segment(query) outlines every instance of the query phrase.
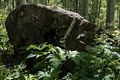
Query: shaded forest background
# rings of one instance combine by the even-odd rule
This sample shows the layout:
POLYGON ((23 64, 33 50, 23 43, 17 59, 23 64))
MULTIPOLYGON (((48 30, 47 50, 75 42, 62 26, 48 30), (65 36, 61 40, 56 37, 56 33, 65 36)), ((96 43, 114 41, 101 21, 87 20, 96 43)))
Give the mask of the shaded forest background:
MULTIPOLYGON (((120 80, 120 29, 120 0, 0 0, 0 80, 120 80), (73 11, 78 13, 86 19, 93 23, 97 25, 98 29, 102 29, 101 30, 100 34, 95 34, 95 38, 94 40, 95 42, 91 45, 89 45, 85 46, 85 50, 80 52, 76 51, 66 50, 62 48, 55 46, 51 45, 53 44, 44 43, 36 45, 31 45, 26 49, 25 53, 29 54, 21 63, 17 65, 10 66, 10 61, 9 63, 10 58, 16 58, 10 56, 14 54, 14 50, 13 47, 10 42, 6 31, 5 25, 5 21, 9 13, 13 11, 17 6, 16 1, 21 1, 21 4, 42 4, 50 6, 57 7, 58 6, 67 10, 73 11), (3 62, 7 63, 9 64, 3 64, 5 63, 3 62)), ((79 37, 84 37, 91 36, 91 34, 83 33, 79 37)))
MULTIPOLYGON (((120 17, 120 1, 118 0, 26 0, 25 3, 29 4, 27 3, 40 4, 38 3, 51 6, 58 6, 63 8, 67 10, 73 11, 78 13, 87 19, 91 22, 97 24, 97 26, 101 27, 110 26, 109 28, 118 28, 120 23, 119 19, 120 17)), ((1 0, 0 7, 2 9, 4 9, 8 11, 12 11, 15 7, 16 3, 15 4, 15 0, 1 0)))

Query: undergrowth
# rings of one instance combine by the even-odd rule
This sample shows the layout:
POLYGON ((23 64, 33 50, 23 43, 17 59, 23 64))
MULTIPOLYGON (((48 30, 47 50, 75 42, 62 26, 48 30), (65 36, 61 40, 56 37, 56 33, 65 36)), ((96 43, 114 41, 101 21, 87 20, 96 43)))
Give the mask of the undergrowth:
MULTIPOLYGON (((29 54, 25 59, 20 65, 15 65, 15 66, 10 68, 6 68, 5 65, 0 67, 0 79, 3 80, 119 80, 120 78, 120 52, 119 54, 120 48, 120 40, 119 42, 120 32, 116 30, 105 34, 107 33, 104 33, 100 35, 96 35, 96 40, 95 44, 91 46, 89 45, 86 46, 86 51, 83 52, 73 51, 62 49, 59 47, 54 46, 50 44, 44 43, 43 43, 39 45, 30 45, 26 50, 27 54, 28 52, 29 54), (33 63, 32 65, 32 61, 35 61, 34 65, 33 63), (30 69, 26 71, 26 67, 30 69), (31 59, 30 63, 26 61, 30 60, 31 59), (64 69, 68 69, 69 70, 64 70, 64 69)), ((0 44, 1 46, 4 44, 0 44)))
MULTIPOLYGON (((26 50, 26 54, 30 54, 18 65, 15 65, 12 67, 7 68, 6 65, 3 65, 1 59, 0 62, 0 80, 120 80, 120 32, 119 30, 115 30, 113 31, 106 31, 104 32, 100 35, 96 35, 95 43, 92 45, 86 45, 85 51, 81 52, 76 51, 66 50, 56 46, 54 46, 51 44, 44 43, 37 45, 30 45, 26 50)), ((0 23, 0 55, 7 54, 11 55, 12 53, 13 55, 13 48, 8 39, 6 31, 4 25, 5 14, 0 14, 3 18, 0 23)), ((9 58, 5 57, 3 58, 7 59, 9 58)))

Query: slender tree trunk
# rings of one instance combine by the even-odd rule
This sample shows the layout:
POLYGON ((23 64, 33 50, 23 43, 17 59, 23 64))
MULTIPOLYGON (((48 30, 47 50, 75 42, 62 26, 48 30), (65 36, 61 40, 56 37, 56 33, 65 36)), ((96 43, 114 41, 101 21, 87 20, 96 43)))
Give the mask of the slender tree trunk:
POLYGON ((75 0, 75 12, 78 12, 78 0, 75 0))
POLYGON ((78 9, 80 14, 82 15, 82 0, 79 0, 79 9, 78 9))
POLYGON ((101 0, 99 0, 98 11, 98 18, 100 16, 101 10, 101 0))
POLYGON ((119 12, 119 30, 120 28, 120 10, 119 12))
POLYGON ((99 17, 98 22, 98 24, 101 28, 100 24, 101 26, 100 22, 100 18, 101 10, 101 0, 99 1, 98 12, 98 19, 99 17))
POLYGON ((97 19, 98 17, 99 12, 98 14, 99 8, 99 0, 96 0, 95 3, 96 8, 95 9, 95 19, 96 21, 96 17, 97 19))
POLYGON ((47 4, 49 4, 50 0, 47 0, 47 4))
POLYGON ((25 1, 27 0, 16 0, 16 8, 18 8, 27 2, 25 1))
POLYGON ((106 20, 106 27, 109 28, 113 28, 114 24, 114 18, 115 6, 115 0, 107 0, 107 7, 106 20))
POLYGON ((87 20, 88 18, 88 0, 83 0, 83 5, 82 3, 83 7, 82 5, 82 10, 83 14, 82 12, 83 18, 84 16, 87 20))
POLYGON ((92 0, 91 4, 90 13, 90 14, 89 18, 90 16, 89 20, 93 23, 96 23, 96 19, 98 16, 98 8, 99 10, 98 5, 98 0, 92 0))
POLYGON ((68 8, 67 7, 66 4, 66 0, 63 1, 64 5, 64 9, 68 8))
POLYGON ((67 6, 68 4, 67 9, 70 10, 71 9, 70 5, 71 7, 70 2, 68 2, 67 6))

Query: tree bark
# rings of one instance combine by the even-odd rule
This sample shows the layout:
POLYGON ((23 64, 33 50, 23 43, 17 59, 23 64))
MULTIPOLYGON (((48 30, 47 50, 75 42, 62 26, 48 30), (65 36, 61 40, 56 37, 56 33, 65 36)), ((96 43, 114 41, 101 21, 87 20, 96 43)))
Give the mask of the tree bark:
POLYGON ((119 12, 119 30, 120 28, 120 10, 119 12))
POLYGON ((115 0, 107 0, 107 8, 106 21, 106 27, 109 28, 113 28, 114 24, 113 20, 114 22, 114 18, 115 6, 115 0))
POLYGON ((83 0, 83 2, 82 6, 83 4, 82 8, 83 6, 82 13, 83 11, 82 16, 87 19, 88 19, 88 0, 83 0))
POLYGON ((78 0, 75 0, 75 12, 78 12, 78 0))

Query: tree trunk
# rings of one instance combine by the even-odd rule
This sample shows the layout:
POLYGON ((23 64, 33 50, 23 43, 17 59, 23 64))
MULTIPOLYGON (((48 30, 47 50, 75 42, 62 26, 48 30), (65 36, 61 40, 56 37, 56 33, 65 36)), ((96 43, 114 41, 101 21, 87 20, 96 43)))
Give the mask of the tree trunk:
POLYGON ((82 9, 83 7, 82 12, 83 12, 82 15, 84 18, 88 19, 88 0, 83 0, 83 2, 82 6, 83 4, 82 9))
POLYGON ((75 12, 78 12, 78 0, 75 0, 75 12))
POLYGON ((114 21, 114 17, 115 7, 115 0, 107 0, 107 8, 106 21, 106 27, 108 28, 112 28, 114 26, 114 22, 112 21, 114 21))
POLYGON ((97 23, 100 27, 101 24, 100 23, 101 18, 100 20, 101 9, 102 5, 101 6, 102 1, 101 0, 99 1, 98 12, 98 18, 99 18, 97 22, 97 23))
POLYGON ((119 12, 119 30, 120 28, 120 10, 119 12))

